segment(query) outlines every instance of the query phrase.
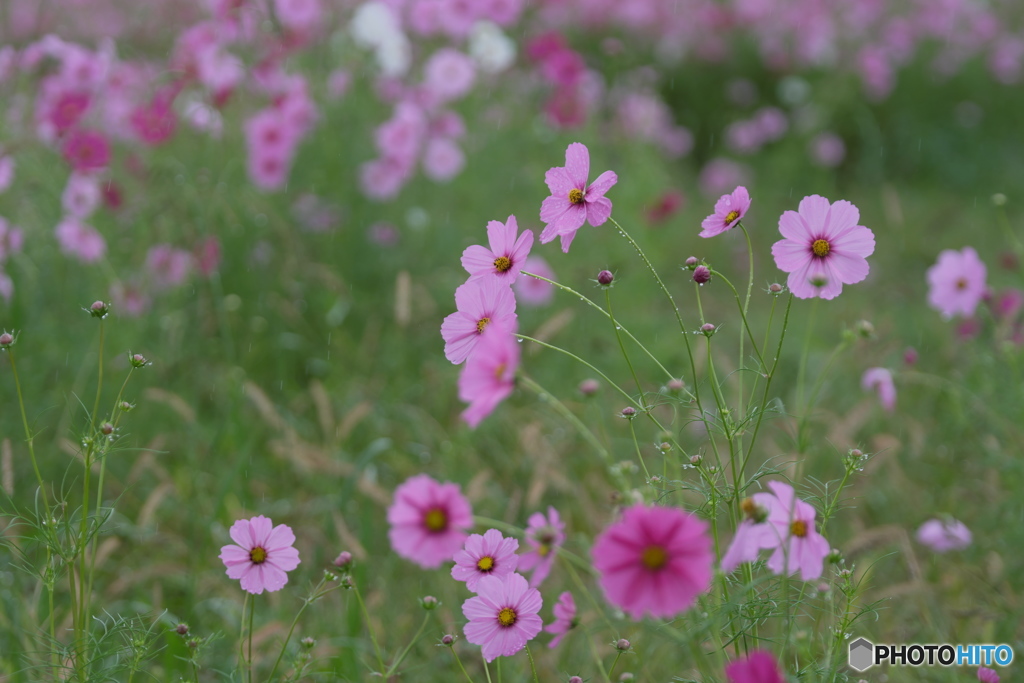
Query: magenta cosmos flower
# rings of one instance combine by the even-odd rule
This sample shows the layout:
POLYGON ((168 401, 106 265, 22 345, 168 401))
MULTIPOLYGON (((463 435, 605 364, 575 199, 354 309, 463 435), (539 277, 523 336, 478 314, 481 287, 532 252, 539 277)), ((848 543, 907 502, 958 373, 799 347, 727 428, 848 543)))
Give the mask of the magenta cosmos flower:
POLYGON ((554 605, 553 610, 555 621, 545 626, 543 631, 557 635, 549 642, 549 648, 555 648, 569 631, 576 627, 578 623, 576 616, 577 609, 572 594, 564 591, 558 598, 558 602, 554 605))
POLYGON ((488 576, 481 579, 478 586, 478 595, 465 601, 463 605, 463 613, 469 621, 463 629, 468 642, 482 646, 482 654, 489 663, 499 656, 511 656, 523 649, 528 641, 532 639, 541 631, 543 624, 538 614, 542 606, 542 599, 538 590, 529 588, 526 579, 517 573, 502 577, 488 576))
POLYGON ((950 518, 944 520, 932 519, 925 522, 917 531, 916 537, 919 542, 936 552, 943 553, 953 550, 960 550, 969 546, 972 541, 972 535, 969 529, 960 521, 950 518))
POLYGON ((441 334, 445 342, 445 357, 454 364, 460 364, 468 358, 476 346, 479 338, 489 324, 496 323, 508 330, 516 328, 516 301, 509 285, 500 281, 496 278, 486 278, 468 281, 456 289, 455 296, 457 311, 446 317, 441 326, 441 334))
POLYGON ((463 266, 470 275, 470 280, 488 277, 494 277, 509 285, 515 282, 530 252, 533 242, 533 232, 525 229, 522 234, 517 236, 518 227, 515 215, 510 215, 504 224, 499 221, 490 221, 487 226, 489 248, 478 245, 469 246, 463 253, 461 260, 463 266))
POLYGON ((750 653, 748 657, 734 661, 725 667, 725 673, 730 683, 785 683, 774 656, 764 651, 757 650, 750 653))
POLYGON ((699 594, 709 589, 712 576, 713 551, 707 523, 677 508, 648 506, 638 504, 625 510, 620 520, 607 527, 596 539, 592 551, 594 566, 601 575, 599 581, 608 600, 635 619, 640 619, 646 613, 654 617, 671 617, 689 608, 699 594))
POLYGON ((734 227, 746 214, 751 204, 751 200, 747 189, 739 185, 732 193, 723 195, 715 204, 715 212, 702 221, 703 230, 699 233, 700 237, 708 238, 716 236, 734 227))
POLYGON ((977 671, 977 679, 983 683, 1000 683, 1000 677, 996 671, 990 668, 984 667, 979 667, 977 671))
POLYGON ((481 335, 475 350, 466 362, 458 381, 459 399, 470 404, 462 413, 462 418, 473 429, 494 410, 497 405, 511 394, 515 386, 515 379, 520 360, 520 347, 514 334, 500 323, 489 324, 481 335))
POLYGON ((789 273, 788 286, 796 297, 832 299, 841 293, 843 284, 852 284, 862 281, 868 274, 870 268, 865 258, 873 253, 876 243, 871 229, 858 225, 859 211, 853 204, 842 199, 831 204, 826 198, 816 195, 802 199, 797 211, 787 211, 780 217, 779 228, 784 238, 773 245, 772 252, 779 270, 789 273))
POLYGON ((272 521, 264 516, 257 516, 247 520, 237 520, 228 532, 237 545, 226 545, 222 547, 220 557, 225 566, 228 578, 241 580, 241 588, 252 594, 260 594, 264 591, 273 592, 282 589, 288 581, 287 572, 296 568, 300 562, 298 550, 293 547, 295 537, 290 527, 283 525, 273 526, 272 521))
POLYGON ((514 572, 519 558, 516 554, 519 542, 513 538, 505 538, 497 529, 490 529, 482 535, 476 534, 469 536, 463 549, 454 555, 455 565, 450 573, 454 579, 465 582, 468 589, 475 592, 481 579, 487 576, 504 577, 514 572))
POLYGON ((531 587, 538 588, 549 574, 556 557, 556 551, 565 541, 565 524, 561 520, 559 514, 555 508, 549 506, 547 515, 539 512, 532 514, 528 520, 528 525, 525 532, 526 542, 530 547, 530 551, 522 555, 519 562, 519 569, 525 572, 532 571, 530 582, 531 587))
POLYGON ((892 374, 888 369, 879 367, 874 367, 866 370, 862 376, 862 388, 866 391, 874 390, 878 393, 879 399, 886 411, 892 412, 894 410, 896 401, 896 391, 893 379, 892 374))
POLYGON ((767 483, 777 499, 777 504, 769 510, 766 522, 774 527, 780 541, 767 563, 768 568, 776 574, 791 574, 799 572, 802 580, 807 581, 819 578, 823 571, 824 559, 831 550, 829 543, 817 533, 815 520, 816 512, 813 506, 796 498, 792 486, 781 482, 774 481, 767 483))
POLYGON ((580 143, 571 143, 567 149, 565 167, 552 167, 546 172, 545 181, 552 194, 542 202, 540 218, 547 225, 540 237, 541 243, 548 243, 559 235, 563 252, 568 252, 577 230, 586 222, 596 227, 606 222, 612 213, 612 202, 603 195, 617 182, 617 175, 611 171, 605 171, 592 184, 588 185, 590 160, 588 148, 580 143))
POLYGON ((429 476, 422 474, 410 478, 396 489, 393 501, 387 512, 387 520, 390 525, 389 538, 393 550, 399 555, 427 569, 439 567, 443 562, 451 560, 462 547, 467 535, 465 530, 473 525, 471 506, 462 494, 459 485, 452 483, 439 483, 429 476))
POLYGON ((972 316, 986 292, 986 267, 972 247, 964 247, 961 251, 947 250, 940 252, 937 262, 927 270, 927 278, 929 285, 928 301, 930 306, 939 311, 946 320, 958 315, 968 317, 972 316))

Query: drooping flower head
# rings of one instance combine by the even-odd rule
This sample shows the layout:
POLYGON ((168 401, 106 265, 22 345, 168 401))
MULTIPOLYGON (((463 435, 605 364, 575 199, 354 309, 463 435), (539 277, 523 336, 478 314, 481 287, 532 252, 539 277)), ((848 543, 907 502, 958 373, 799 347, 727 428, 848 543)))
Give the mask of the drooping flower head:
POLYGON ((972 541, 972 535, 969 529, 961 522, 955 519, 950 518, 946 519, 932 519, 925 522, 917 531, 916 537, 919 542, 936 552, 943 553, 953 550, 960 550, 969 546, 972 541))
POLYGON ((638 504, 625 510, 621 519, 607 527, 596 539, 592 551, 594 566, 601 574, 599 582, 608 600, 636 620, 646 615, 668 618, 677 615, 691 606, 698 595, 711 587, 713 552, 707 523, 677 508, 638 504))
POLYGON ((768 560, 767 567, 775 574, 791 574, 799 572, 802 580, 807 581, 817 579, 822 575, 825 558, 831 550, 829 543, 816 531, 816 512, 813 506, 796 498, 793 487, 783 482, 773 481, 767 484, 779 501, 769 512, 767 523, 774 526, 780 542, 768 560))
POLYGON ((796 297, 832 299, 841 293, 843 284, 852 284, 862 281, 870 271, 866 258, 874 252, 875 240, 871 230, 858 224, 860 211, 852 204, 844 199, 831 203, 824 197, 813 195, 802 199, 797 211, 787 211, 780 217, 779 228, 784 238, 773 245, 772 252, 779 270, 789 273, 788 286, 796 297))
POLYGON ((288 581, 287 573, 297 567, 300 562, 298 550, 293 547, 295 537, 290 527, 283 525, 274 526, 268 517, 257 516, 247 520, 237 520, 228 531, 235 544, 222 546, 220 557, 225 566, 228 578, 241 580, 241 588, 252 594, 260 594, 264 591, 273 592, 282 589, 288 581))
POLYGON ((468 642, 482 646, 482 653, 485 660, 489 663, 499 656, 511 656, 523 649, 528 641, 532 639, 541 631, 543 624, 538 614, 542 606, 542 599, 538 590, 529 588, 526 579, 517 573, 502 577, 489 576, 481 579, 478 585, 478 595, 465 601, 463 605, 463 614, 469 621, 463 629, 468 642))
POLYGON ((541 234, 540 241, 545 244, 560 236, 563 253, 568 251, 576 232, 586 221, 596 227, 606 222, 612 213, 612 202, 603 195, 617 182, 617 175, 611 171, 605 171, 592 184, 588 185, 590 167, 589 152, 586 146, 580 143, 571 143, 567 149, 565 167, 552 167, 546 172, 545 181, 552 194, 542 202, 540 218, 547 226, 541 234))
POLYGON ((862 388, 866 391, 874 390, 878 393, 879 399, 885 409, 890 412, 894 411, 896 399, 896 391, 893 379, 892 374, 887 368, 875 367, 866 370, 862 376, 862 388))
POLYGON ((463 549, 454 555, 455 564, 452 569, 451 574, 454 579, 465 582, 468 589, 475 592, 482 578, 487 576, 504 577, 511 574, 515 571, 519 557, 515 552, 518 548, 518 541, 514 538, 506 538, 496 529, 490 529, 482 535, 476 534, 469 536, 463 549))
POLYGON ((576 616, 577 609, 572 594, 564 591, 558 598, 558 602, 554 605, 553 610, 555 621, 545 626, 544 631, 557 635, 549 642, 549 648, 555 648, 569 631, 576 627, 578 623, 576 616))
POLYGON ((393 501, 387 512, 387 520, 390 526, 389 537, 393 550, 399 555, 427 569, 439 567, 443 562, 451 560, 462 547, 467 535, 466 530, 473 525, 471 506, 462 494, 459 485, 452 483, 439 483, 425 473, 410 478, 396 489, 393 501))
POLYGON ((565 541, 565 524, 560 518, 559 514, 555 508, 549 506, 547 515, 539 512, 531 514, 525 533, 527 543, 530 547, 530 551, 522 555, 519 564, 519 569, 525 572, 532 571, 530 582, 532 587, 539 587, 549 574, 556 558, 556 552, 565 541))
POLYGON ((445 357, 454 364, 460 364, 468 358, 476 346, 480 336, 490 324, 496 323, 509 330, 515 328, 517 319, 515 298, 508 284, 493 277, 468 281, 456 289, 455 296, 457 311, 446 317, 441 326, 441 334, 445 342, 445 357))
POLYGON ((745 658, 738 659, 725 667, 725 672, 730 683, 785 683, 774 656, 764 651, 757 650, 752 652, 745 658))
POLYGON ((958 315, 970 318, 986 293, 986 267, 972 247, 964 247, 961 251, 947 250, 940 252, 937 262, 927 270, 927 278, 929 285, 928 301, 930 306, 939 311, 946 320, 958 315))
POLYGON ((743 563, 756 561, 761 550, 778 547, 782 540, 775 526, 767 522, 769 517, 780 505, 779 499, 771 493, 758 492, 740 502, 745 519, 738 526, 732 542, 721 560, 721 568, 723 572, 730 573, 743 563))
POLYGON ((715 204, 715 212, 702 221, 702 230, 698 235, 705 238, 714 237, 734 227, 746 214, 751 204, 751 200, 747 189, 739 185, 732 193, 723 195, 715 204))
POLYGON ((501 321, 489 325, 480 336, 479 342, 464 367, 458 381, 459 399, 470 404, 462 413, 462 417, 470 427, 475 429, 495 408, 502 401, 510 395, 515 387, 515 379, 520 360, 520 346, 512 330, 506 328, 501 321))
POLYGON ((489 248, 474 244, 464 251, 461 260, 463 266, 470 275, 470 280, 488 277, 495 277, 508 284, 515 282, 528 256, 533 243, 533 234, 531 230, 525 230, 518 236, 518 225, 514 215, 510 215, 504 224, 499 221, 490 221, 487 226, 489 248))

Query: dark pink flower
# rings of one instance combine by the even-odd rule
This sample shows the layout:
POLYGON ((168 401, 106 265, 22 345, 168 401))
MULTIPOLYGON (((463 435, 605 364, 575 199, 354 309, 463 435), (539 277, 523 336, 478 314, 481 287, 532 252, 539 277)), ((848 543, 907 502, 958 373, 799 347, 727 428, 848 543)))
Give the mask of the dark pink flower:
POLYGON ((987 291, 986 284, 986 267, 972 247, 964 247, 961 251, 947 250, 940 252, 937 262, 927 270, 927 278, 929 286, 928 301, 931 306, 940 312, 945 319, 958 315, 970 318, 987 291))
POLYGON ((844 199, 831 203, 824 197, 813 195, 802 199, 798 212, 787 211, 779 218, 779 228, 784 238, 773 245, 772 252, 779 270, 789 273, 788 286, 796 297, 832 299, 841 293, 843 284, 852 284, 862 281, 870 271, 866 258, 874 252, 875 240, 871 230, 858 224, 860 211, 852 204, 844 199))
POLYGON ((979 667, 977 671, 977 679, 983 683, 1000 683, 1000 677, 996 671, 990 668, 984 667, 979 667))
POLYGON ((749 193, 745 187, 739 186, 732 193, 724 195, 716 202, 715 213, 705 218, 702 223, 703 230, 698 234, 702 237, 709 238, 718 235, 734 227, 746 214, 751 204, 749 193))
POLYGON ((464 581, 470 591, 476 592, 481 579, 487 576, 504 577, 514 573, 519 558, 515 552, 518 548, 518 541, 513 538, 505 538, 497 529, 490 529, 482 535, 476 534, 469 536, 463 549, 454 555, 454 565, 451 572, 452 577, 459 581, 464 581))
POLYGON ((877 392, 880 401, 885 409, 890 412, 894 411, 896 399, 896 391, 891 372, 887 368, 875 367, 866 370, 863 375, 861 383, 864 390, 867 391, 873 390, 877 392))
POLYGON ((725 672, 730 683, 784 683, 784 680, 773 655, 767 652, 755 650, 747 657, 734 661, 725 667, 725 672))
POLYGON ((972 535, 969 529, 960 521, 950 518, 928 520, 917 530, 916 537, 919 542, 936 552, 943 553, 953 550, 960 550, 969 546, 972 541, 972 535))
POLYGON ((387 512, 387 520, 390 526, 389 539, 393 550, 399 555, 427 569, 439 567, 443 562, 451 560, 462 547, 467 535, 465 530, 473 525, 471 506, 462 494, 459 485, 452 483, 439 483, 424 473, 410 478, 396 489, 393 501, 387 512))
POLYGON ((612 213, 612 202, 603 195, 617 182, 617 175, 611 171, 605 171, 592 184, 588 185, 590 166, 589 152, 586 146, 580 143, 571 143, 566 152, 566 166, 549 168, 544 179, 552 194, 542 202, 540 218, 547 225, 540 237, 541 243, 548 243, 560 235, 563 253, 568 251, 577 230, 586 222, 596 227, 606 222, 612 213))
POLYGON ((489 248, 478 245, 469 246, 463 253, 461 260, 463 266, 470 275, 470 280, 488 277, 495 277, 509 284, 514 283, 529 254, 533 241, 533 232, 525 229, 519 236, 517 222, 514 215, 510 215, 504 224, 499 221, 490 221, 487 226, 489 248))
POLYGON ((130 116, 131 126, 140 140, 147 145, 156 146, 168 140, 173 134, 176 128, 177 119, 171 105, 173 99, 170 95, 164 94, 153 98, 151 102, 137 106, 130 116))
POLYGON ((62 150, 63 155, 75 171, 91 171, 104 168, 110 163, 111 151, 107 139, 99 132, 83 129, 75 129, 70 132, 65 141, 62 150))
POLYGON ((520 571, 527 572, 532 571, 530 582, 532 587, 539 587, 549 574, 556 558, 557 550, 565 541, 565 523, 561 521, 559 514, 555 508, 549 506, 547 515, 539 512, 531 514, 525 533, 526 541, 531 550, 521 556, 519 564, 520 571))
POLYGON ((515 329, 517 320, 515 298, 509 286, 494 277, 468 281, 456 289, 455 296, 457 311, 446 317, 441 326, 441 334, 445 342, 445 356, 451 363, 460 364, 466 360, 473 351, 480 336, 490 324, 497 323, 506 330, 515 329))
POLYGON ((578 623, 576 616, 577 609, 572 594, 564 591, 558 598, 558 602, 554 605, 553 610, 555 621, 545 626, 544 631, 557 635, 549 642, 549 648, 555 648, 569 631, 576 627, 578 623))
POLYGON ((595 568, 600 574, 599 582, 608 600, 634 619, 639 619, 648 614, 653 617, 670 618, 689 608, 700 594, 710 589, 714 556, 707 523, 677 508, 637 504, 625 510, 620 520, 610 525, 598 535, 591 551, 595 568))
POLYGON ((295 537, 290 527, 283 525, 274 526, 269 518, 259 516, 246 520, 237 520, 228 532, 236 545, 226 545, 222 547, 220 557, 227 569, 226 573, 230 579, 240 579, 242 589, 252 594, 261 594, 264 590, 274 592, 284 587, 288 580, 287 573, 297 567, 300 562, 298 550, 293 547, 295 537))
POLYGON ((475 349, 466 362, 458 381, 459 399, 470 404, 462 413, 462 419, 474 430, 495 408, 502 401, 511 394, 515 386, 515 379, 520 357, 520 346, 513 334, 514 328, 507 328, 503 322, 498 321, 488 325, 481 335, 475 349))
POLYGON ((466 600, 463 605, 463 614, 469 621, 463 629, 468 642, 482 646, 482 653, 485 660, 489 663, 499 656, 512 656, 524 648, 542 629, 543 623, 538 614, 542 606, 542 600, 539 591, 529 588, 525 578, 514 573, 502 578, 490 576, 481 579, 477 596, 466 600))

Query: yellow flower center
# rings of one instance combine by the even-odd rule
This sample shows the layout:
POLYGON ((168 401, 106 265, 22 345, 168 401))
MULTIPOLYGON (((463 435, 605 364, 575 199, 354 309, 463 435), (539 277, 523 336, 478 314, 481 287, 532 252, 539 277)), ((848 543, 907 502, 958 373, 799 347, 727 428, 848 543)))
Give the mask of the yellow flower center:
POLYGON ((797 520, 791 523, 791 534, 796 537, 801 538, 806 537, 808 531, 806 523, 800 520, 797 520))
POLYGON ((502 273, 506 272, 512 267, 512 263, 511 259, 506 256, 500 256, 494 260, 493 264, 496 270, 502 273))
POLYGON ((517 618, 516 612, 512 609, 507 607, 502 609, 501 609, 498 615, 498 620, 501 626, 506 627, 513 626, 517 618))
POLYGON ((488 556, 484 556, 479 559, 477 563, 477 567, 480 571, 487 572, 491 571, 494 567, 494 559, 488 556))
POLYGON ((725 218, 725 223, 728 224, 739 218, 740 214, 738 211, 733 210, 728 213, 725 218))
POLYGON ((660 569, 666 565, 668 560, 668 555, 666 551, 663 547, 656 545, 652 545, 645 548, 641 555, 641 561, 643 565, 649 569, 654 570, 660 569))
POLYGON ((494 377, 499 380, 501 380, 506 369, 506 363, 500 363, 495 369, 494 373, 494 377))
POLYGON ((830 253, 830 243, 824 239, 817 239, 812 244, 812 251, 815 256, 823 258, 830 253))
POLYGON ((251 561, 255 564, 261 564, 266 561, 267 557, 267 551, 263 548, 258 546, 250 549, 250 557, 251 561))
POLYGON ((542 557, 546 557, 551 551, 551 545, 543 544, 538 547, 537 551, 538 555, 542 557))
POLYGON ((477 325, 477 329, 478 333, 482 333, 486 327, 490 322, 490 317, 484 317, 478 321, 477 325))
POLYGON ((578 205, 583 203, 585 198, 584 192, 578 188, 574 188, 569 191, 568 197, 571 203, 578 205))
POLYGON ((443 509, 435 508, 428 511, 424 519, 425 525, 430 532, 438 532, 446 530, 448 525, 447 515, 443 509))
POLYGON ((968 284, 966 278, 960 278, 955 281, 955 286, 957 290, 962 290, 967 288, 968 284))

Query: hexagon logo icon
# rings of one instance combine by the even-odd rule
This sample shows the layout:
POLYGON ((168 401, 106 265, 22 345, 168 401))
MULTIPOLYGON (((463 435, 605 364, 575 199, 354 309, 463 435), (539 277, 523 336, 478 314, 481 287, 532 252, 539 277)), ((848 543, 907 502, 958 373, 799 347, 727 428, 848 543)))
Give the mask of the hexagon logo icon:
POLYGON ((849 643, 849 650, 848 663, 851 668, 858 672, 862 672, 873 666, 873 653, 874 647, 872 643, 863 637, 861 637, 849 643))

